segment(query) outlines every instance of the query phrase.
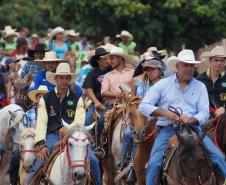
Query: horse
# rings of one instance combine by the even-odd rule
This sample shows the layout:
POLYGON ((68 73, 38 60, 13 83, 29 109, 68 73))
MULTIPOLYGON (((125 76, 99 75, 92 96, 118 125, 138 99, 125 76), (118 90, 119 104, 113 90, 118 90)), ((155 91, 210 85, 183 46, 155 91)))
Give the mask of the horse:
POLYGON ((216 178, 215 174, 215 170, 212 163, 209 155, 202 143, 203 138, 205 137, 204 131, 201 136, 196 132, 194 126, 191 124, 184 124, 180 126, 180 132, 176 131, 176 135, 178 139, 178 143, 167 152, 166 151, 166 155, 163 166, 162 174, 160 178, 161 184, 166 185, 198 185, 202 184, 209 185, 214 185, 223 184, 223 179, 216 178))
POLYGON ((35 133, 35 129, 33 128, 25 128, 22 132, 20 138, 20 149, 19 147, 21 157, 20 160, 19 177, 20 175, 20 184, 22 185, 31 167, 32 167, 36 157, 37 157, 37 151, 35 147, 34 139, 35 133))
POLYGON ((12 154, 13 147, 19 143, 19 133, 18 131, 20 123, 23 121, 25 114, 24 110, 18 105, 14 104, 11 104, 7 106, 0 110, 0 160, 0 182, 3 182, 8 170, 12 154))
POLYGON ((226 113, 223 114, 223 115, 218 118, 214 118, 209 120, 207 124, 206 123, 205 128, 207 131, 208 136, 213 140, 218 149, 224 153, 225 156, 226 154, 226 113))
POLYGON ((131 97, 129 102, 128 105, 129 117, 132 131, 133 135, 133 139, 135 143, 138 143, 138 147, 136 152, 134 158, 133 164, 137 180, 137 184, 140 185, 144 185, 146 184, 145 177, 145 170, 146 172, 145 166, 149 159, 152 146, 153 146, 155 138, 156 138, 157 132, 155 125, 157 119, 154 119, 148 122, 148 118, 139 112, 138 109, 139 103, 141 102, 141 98, 137 97, 131 97))
POLYGON ((64 127, 68 128, 68 133, 61 141, 56 150, 59 149, 55 156, 54 151, 51 155, 48 162, 47 161, 48 166, 46 169, 45 166, 41 169, 37 173, 29 183, 31 185, 41 184, 60 185, 64 184, 71 185, 83 185, 92 183, 90 175, 90 165, 88 151, 89 146, 90 142, 90 135, 88 131, 93 128, 94 124, 92 124, 86 127, 82 125, 78 125, 73 128, 69 125, 66 122, 62 121, 64 127), (38 173, 42 173, 41 177, 36 176, 38 173))
POLYGON ((107 139, 108 146, 109 152, 108 150, 108 155, 104 156, 101 161, 104 173, 104 179, 105 183, 109 185, 113 185, 114 183, 114 176, 119 172, 120 168, 121 153, 123 133, 125 128, 128 123, 128 114, 126 114, 126 104, 122 104, 118 105, 114 108, 110 110, 105 113, 105 127, 103 132, 101 136, 101 140, 102 146, 106 139, 107 139))

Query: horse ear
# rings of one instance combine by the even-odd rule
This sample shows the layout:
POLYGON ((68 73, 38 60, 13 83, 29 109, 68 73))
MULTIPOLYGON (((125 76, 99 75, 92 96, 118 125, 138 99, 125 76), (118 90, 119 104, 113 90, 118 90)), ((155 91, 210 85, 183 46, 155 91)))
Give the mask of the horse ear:
POLYGON ((176 132, 177 137, 179 141, 181 144, 185 144, 186 142, 186 141, 182 135, 180 133, 176 132))
POLYGON ((62 119, 61 120, 64 127, 66 127, 69 131, 71 128, 71 126, 62 119))
POLYGON ((89 131, 94 127, 96 122, 94 122, 90 125, 85 127, 86 130, 89 131))
POLYGON ((10 114, 12 120, 14 120, 16 117, 16 113, 9 110, 9 114, 10 114))

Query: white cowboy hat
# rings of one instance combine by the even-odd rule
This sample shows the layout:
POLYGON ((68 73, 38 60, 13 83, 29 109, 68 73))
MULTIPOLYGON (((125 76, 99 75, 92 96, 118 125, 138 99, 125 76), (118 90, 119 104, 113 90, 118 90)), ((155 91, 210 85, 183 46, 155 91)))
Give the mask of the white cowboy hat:
POLYGON ((56 71, 56 73, 55 73, 48 71, 47 71, 46 75, 46 79, 51 83, 55 85, 56 85, 55 76, 64 75, 62 76, 69 75, 71 76, 71 82, 69 83, 73 83, 74 82, 76 78, 76 74, 75 73, 71 73, 70 67, 68 63, 61 63, 57 66, 56 71))
MULTIPOLYGON (((202 61, 203 62, 197 65, 197 70, 199 74, 201 74, 207 71, 207 70, 210 66, 209 59, 213 57, 217 57, 226 58, 226 54, 225 49, 223 46, 216 46, 210 51, 206 51, 202 53, 200 57, 202 61)), ((226 61, 225 64, 226 66, 226 61)))
POLYGON ((125 61, 127 63, 132 63, 132 58, 128 55, 126 54, 122 48, 118 47, 112 47, 110 52, 109 55, 110 56, 117 56, 122 57, 125 61))
POLYGON ((129 32, 125 30, 122 30, 121 33, 116 35, 116 39, 117 38, 127 37, 131 39, 129 40, 133 40, 133 35, 129 32))
POLYGON ((0 32, 5 33, 6 31, 10 31, 13 30, 14 32, 18 29, 13 29, 12 26, 8 25, 4 27, 4 30, 0 30, 0 32))
POLYGON ((34 102, 36 102, 36 96, 39 94, 45 94, 49 91, 48 90, 47 86, 43 85, 40 85, 37 90, 33 90, 28 93, 28 97, 34 102))
POLYGON ((13 30, 7 30, 3 32, 3 38, 6 38, 10 36, 18 36, 19 34, 13 30))
POLYGON ((178 54, 178 56, 174 56, 170 57, 167 61, 167 66, 170 71, 170 72, 174 73, 177 72, 176 64, 179 62, 181 62, 191 64, 198 64, 202 61, 196 61, 195 58, 193 51, 188 49, 185 49, 181 51, 178 54))
POLYGON ((72 29, 67 31, 66 32, 67 37, 68 36, 77 37, 80 35, 79 32, 74 32, 76 31, 72 29))
POLYGON ((31 35, 31 38, 38 38, 39 37, 38 34, 34 33, 31 35))
POLYGON ((59 62, 66 61, 66 59, 58 58, 57 57, 56 52, 54 51, 47 51, 49 52, 45 52, 45 55, 43 59, 41 60, 35 60, 35 63, 40 66, 43 66, 44 64, 44 62, 56 62, 54 61, 59 62))
POLYGON ((64 35, 65 31, 62 27, 58 26, 60 27, 57 27, 53 29, 52 28, 50 35, 51 33, 51 38, 52 38, 58 33, 63 33, 64 35))

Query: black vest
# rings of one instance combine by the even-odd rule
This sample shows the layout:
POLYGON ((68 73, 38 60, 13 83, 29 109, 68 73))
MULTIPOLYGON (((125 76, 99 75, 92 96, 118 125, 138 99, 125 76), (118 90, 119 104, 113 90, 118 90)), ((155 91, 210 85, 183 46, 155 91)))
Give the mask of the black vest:
POLYGON ((69 124, 70 124, 73 122, 79 97, 74 94, 74 93, 70 91, 68 96, 66 96, 60 103, 60 99, 57 96, 55 92, 55 90, 53 90, 43 96, 45 103, 48 116, 47 131, 47 133, 51 133, 58 132, 59 130, 63 125, 61 120, 63 119, 63 120, 69 124))

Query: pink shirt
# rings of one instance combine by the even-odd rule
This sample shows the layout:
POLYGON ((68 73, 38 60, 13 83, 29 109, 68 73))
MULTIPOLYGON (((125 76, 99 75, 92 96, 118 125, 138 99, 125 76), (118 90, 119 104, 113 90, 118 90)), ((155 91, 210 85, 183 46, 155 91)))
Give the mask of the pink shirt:
MULTIPOLYGON (((102 84, 101 93, 103 93, 105 91, 117 92, 121 92, 120 88, 119 87, 120 85, 124 85, 130 88, 131 88, 132 81, 134 72, 134 69, 129 68, 125 68, 124 70, 120 72, 116 70, 115 69, 110 72, 107 73, 104 78, 102 84)), ((114 103, 119 102, 119 99, 115 98, 111 98, 111 99, 104 98, 106 102, 110 103, 114 103)))

